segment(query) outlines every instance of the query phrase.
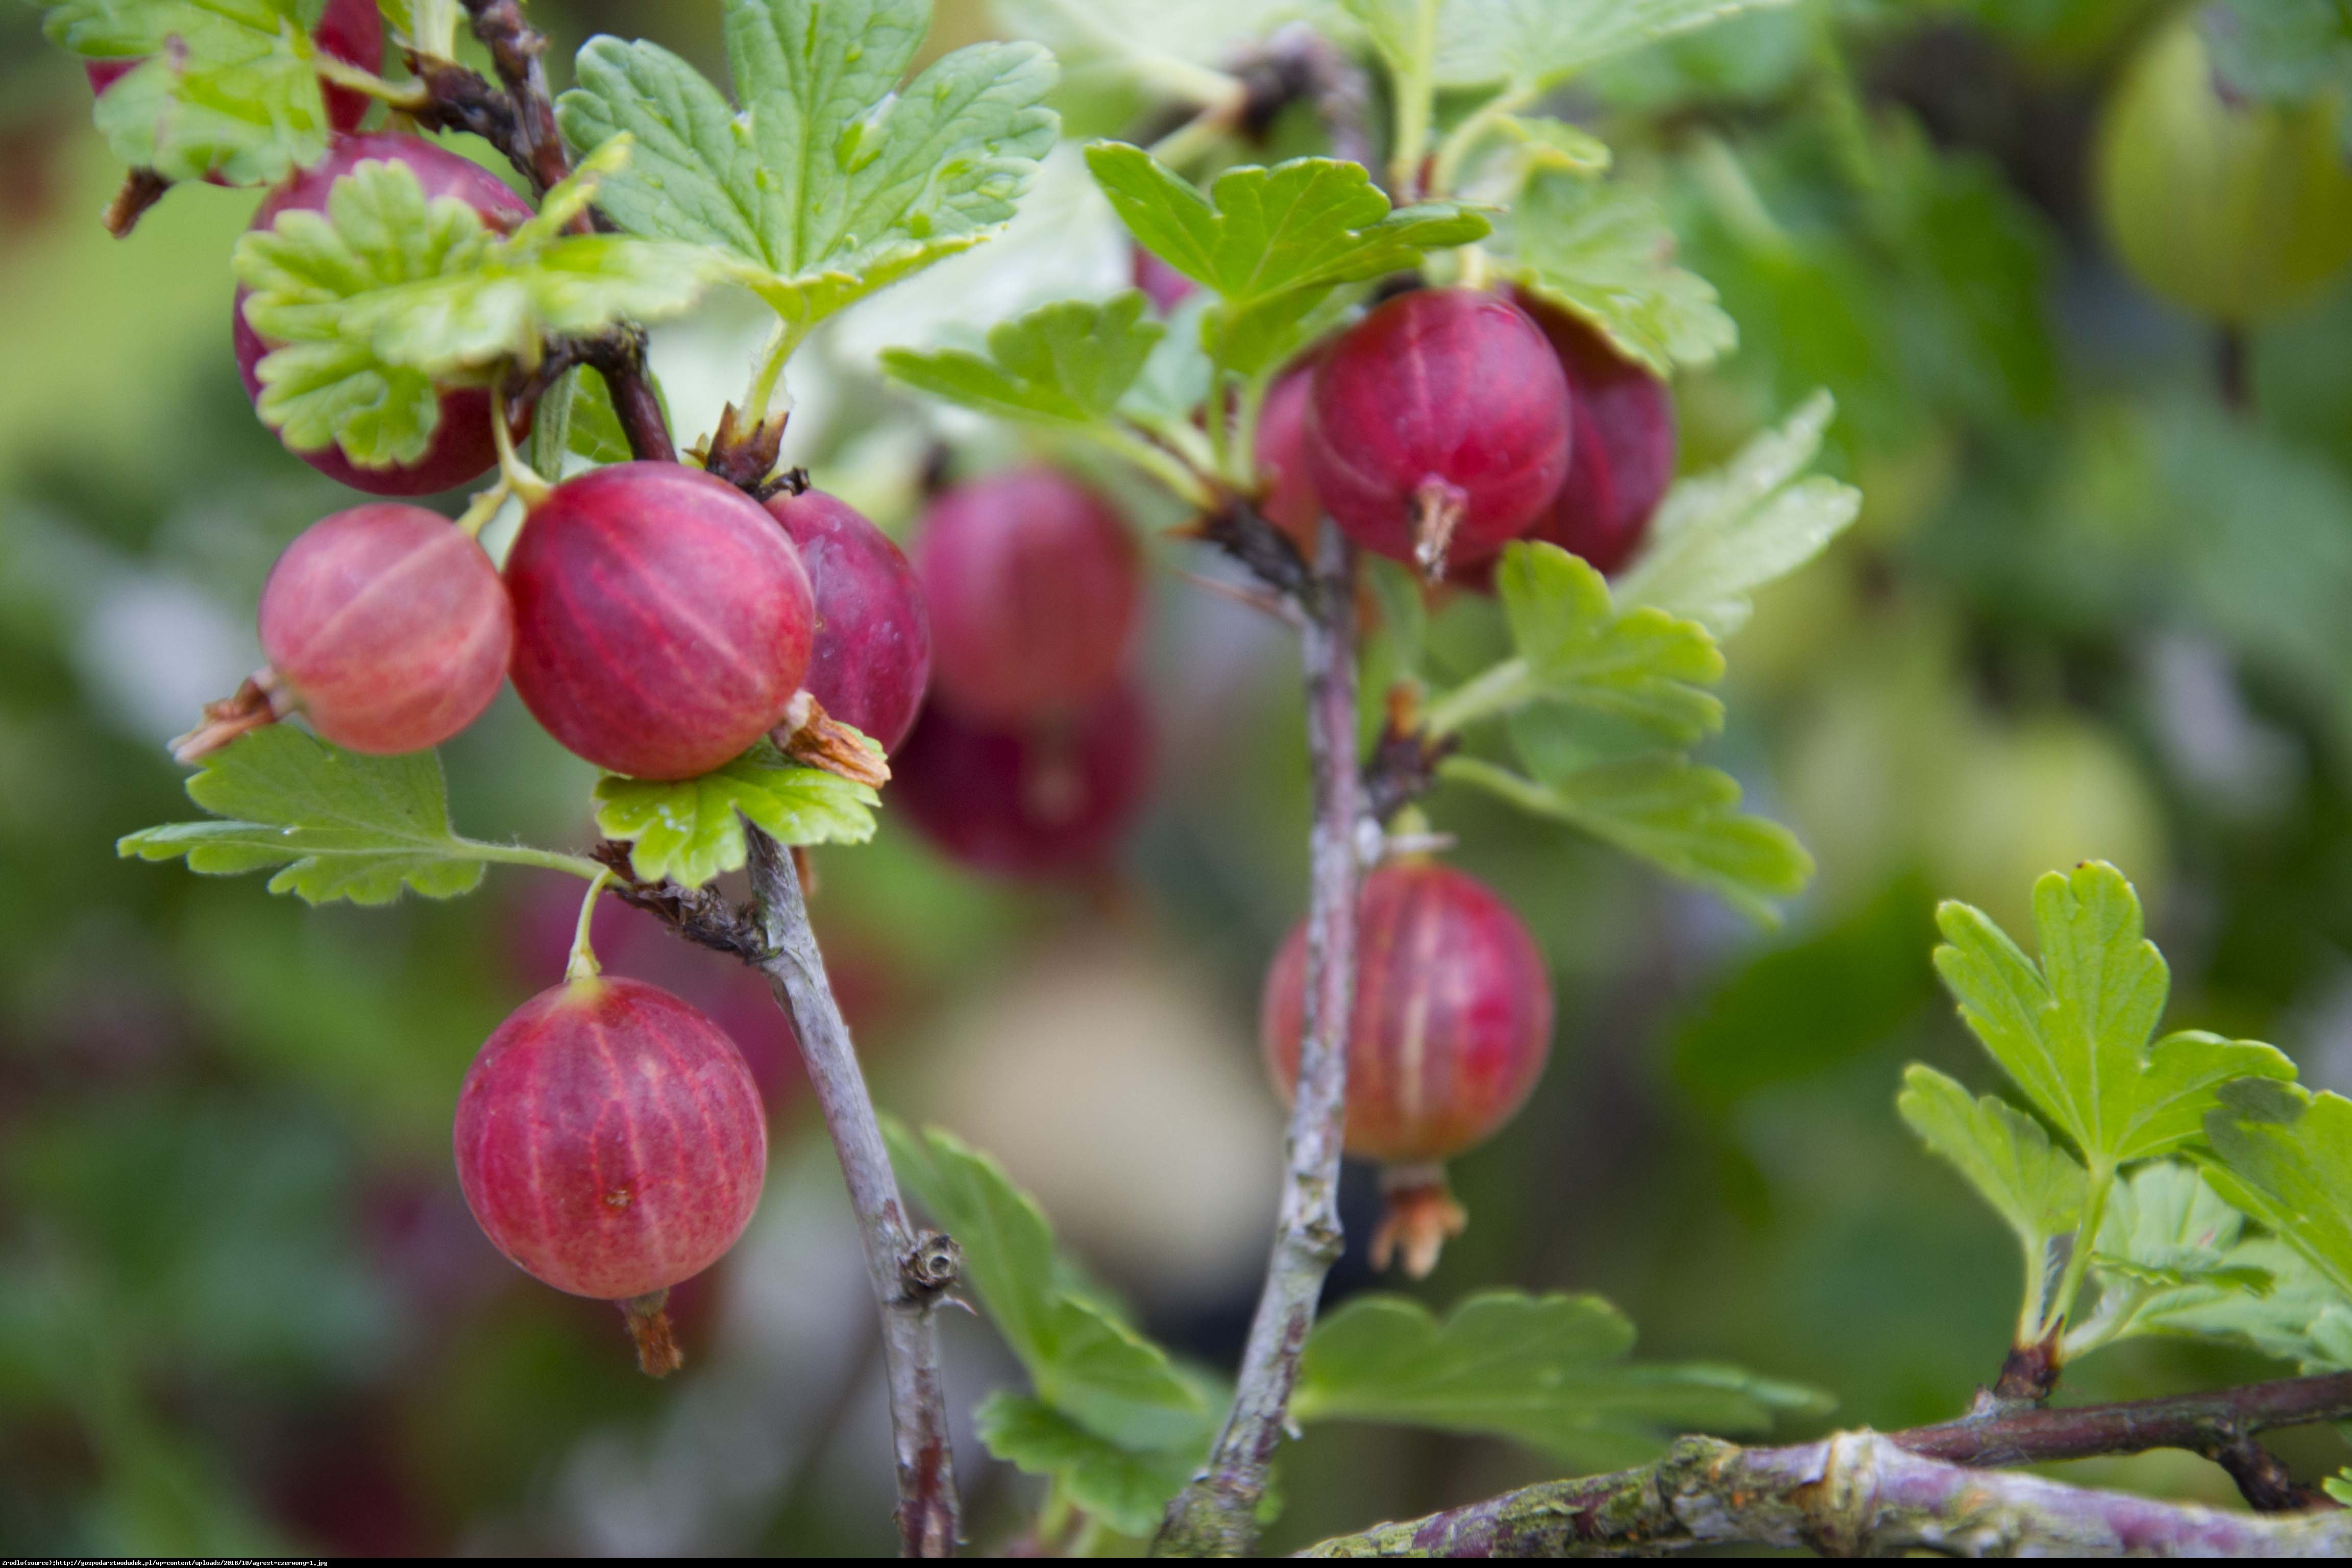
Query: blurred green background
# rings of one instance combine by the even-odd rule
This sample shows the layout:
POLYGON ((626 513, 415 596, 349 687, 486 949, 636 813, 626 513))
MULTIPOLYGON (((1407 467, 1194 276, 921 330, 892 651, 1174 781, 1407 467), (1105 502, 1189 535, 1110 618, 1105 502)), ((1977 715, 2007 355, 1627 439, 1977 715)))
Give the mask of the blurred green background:
MULTIPOLYGON (((2018 929, 2034 874, 2090 855, 2114 859, 2146 895, 2184 1024, 2276 1040, 2316 1088, 2352 1083, 2352 292, 2242 334, 2242 405, 2226 397, 2215 331, 2140 290, 2117 265, 2085 190, 2091 129, 2125 59, 2168 9, 2133 0, 1978 0, 1936 6, 1806 2, 1611 65, 1566 100, 1669 205, 1688 265, 1717 284, 1743 333, 1736 354, 1680 384, 1685 468, 1706 467, 1820 384, 1840 398, 1829 466, 1864 489, 1864 521, 1822 562, 1769 593, 1731 647, 1731 730, 1715 756, 1819 856, 1818 883, 1772 932, 1587 842, 1452 791, 1429 809, 1538 931, 1561 994, 1555 1059, 1534 1104, 1454 1175, 1475 1222, 1422 1291, 1437 1303, 1487 1285, 1603 1291, 1635 1317, 1649 1354, 1727 1360, 1835 1391, 1839 1423, 1890 1427, 1955 1414, 1999 1366, 2013 1310, 2015 1251, 1994 1217, 1913 1144, 1890 1110, 1902 1063, 1918 1058, 1992 1086, 1927 969, 1932 900, 1963 896, 2018 929)), ((255 193, 178 189, 120 244, 96 220, 121 174, 90 130, 81 75, 16 6, 0 16, 0 1545, 14 1552, 866 1552, 891 1549, 887 1441, 870 1309, 839 1188, 778 1018, 746 975, 608 909, 598 931, 608 967, 665 983, 717 1012, 758 1063, 774 1107, 777 1163, 752 1233, 677 1303, 693 1364, 668 1385, 635 1373, 609 1307, 558 1296, 506 1266, 471 1226, 449 1168, 448 1115, 470 1054, 504 1012, 559 975, 577 884, 504 870, 467 901, 319 910, 113 856, 118 834, 190 814, 162 742, 257 662, 250 612, 276 551, 347 495, 289 457, 247 410, 228 351, 229 250, 255 193)), ((1110 879, 1015 889, 950 868, 888 815, 876 846, 822 854, 818 924, 885 1107, 954 1128, 1034 1189, 1070 1245, 1173 1346, 1229 1365, 1247 1320, 1271 1215, 1279 1120, 1255 1062, 1261 968, 1304 900, 1304 756, 1287 635, 1162 574, 1146 665, 1160 759, 1151 806, 1110 879)), ((908 522, 925 450, 945 437, 969 469, 1003 458, 1011 438, 893 398, 871 374, 875 349, 1122 279, 1122 242, 1064 170, 1014 237, 859 309, 794 365, 793 454, 893 528, 908 522)), ((1339 1426, 1286 1451, 1276 1549, 1475 1497, 1547 1469, 1504 1445, 1339 1426)), ((446 754, 463 829, 583 845, 589 776, 507 698, 446 754)), ((758 341, 725 301, 657 338, 656 360, 686 436, 705 429, 758 341)), ((553 73, 592 31, 653 37, 719 74, 715 4, 548 3, 553 73)), ((2071 1373, 2065 1397, 2127 1397, 2278 1372, 2251 1357, 2140 1341, 2071 1373)), ((2237 1506, 2224 1477, 2187 1455, 2072 1466, 2072 1476, 2237 1506)), ((1024 1528, 1034 1485, 963 1449, 973 1541, 1001 1546, 1024 1528)), ((947 1336, 957 1405, 1017 1376, 983 1324, 958 1319, 947 1336)), ((2325 1429, 2278 1441, 2306 1477, 2348 1457, 2325 1429)), ((980 5, 941 0, 935 48, 990 31, 980 5)), ((1456 605, 1438 637, 1478 644, 1484 611, 1456 605)), ((1150 130, 1075 97, 1088 131, 1150 130)), ((1368 1179, 1349 1188, 1357 1237, 1376 1204, 1368 1179)), ((1370 1282, 1352 1251, 1333 1292, 1370 1282)))

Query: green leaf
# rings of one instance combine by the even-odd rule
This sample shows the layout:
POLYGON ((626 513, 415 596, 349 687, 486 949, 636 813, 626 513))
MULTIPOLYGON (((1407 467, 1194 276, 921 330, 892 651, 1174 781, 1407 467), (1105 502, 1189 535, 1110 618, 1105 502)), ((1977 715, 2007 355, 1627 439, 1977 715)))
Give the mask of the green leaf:
POLYGON ((653 781, 607 774, 596 784, 598 826, 609 837, 631 843, 631 868, 639 879, 652 882, 666 878, 694 887, 746 864, 745 819, 783 844, 863 843, 872 837, 879 798, 874 788, 826 771, 783 761, 770 749, 757 748, 708 773, 683 781, 653 781))
POLYGON ((2116 1184, 2110 1194, 2093 1257, 2093 1268, 2136 1282, 2168 1287, 2205 1282, 2267 1293, 2273 1281, 2268 1271, 2232 1260, 2227 1256, 2241 1236, 2244 1217, 2208 1184, 2193 1166, 2173 1162, 2150 1163, 2116 1184))
POLYGON ((1157 1530, 1166 1503, 1181 1490, 1207 1453, 1208 1426, 1202 1426, 1202 1441, 1198 1446, 1139 1450, 1121 1447, 1085 1428, 1044 1402, 1000 1390, 988 1395, 972 1412, 975 1429, 991 1454, 1027 1474, 1054 1478, 1071 1504, 1125 1536, 1149 1537, 1157 1530))
POLYGON ((1161 1350, 1134 1331, 1094 1299, 1061 1284, 1051 1229, 1034 1200, 1012 1183, 994 1162, 937 1128, 918 1136, 890 1121, 884 1128, 899 1178, 962 1248, 964 1276, 1031 1379, 1038 1398, 1097 1437, 1129 1449, 1162 1449, 1205 1442, 1210 1410, 1199 1389, 1181 1375, 1161 1350))
POLYGON ((2225 1088, 2205 1118, 2204 1131, 2212 1152, 2207 1173, 2223 1195, 2302 1254, 2339 1292, 2352 1298, 2352 1101, 2332 1092, 2313 1093, 2294 1083, 2249 1080, 2225 1088))
POLYGON ((1762 5, 1785 5, 1790 0, 1444 0, 1435 61, 1435 80, 1449 87, 1505 83, 1526 93, 1539 90, 1600 61, 1762 5))
POLYGON ((1707 281, 1670 263, 1675 237, 1654 199, 1626 185, 1562 173, 1539 175, 1530 181, 1493 243, 1503 270, 1532 293, 1586 321, 1607 336, 1619 351, 1664 376, 1679 365, 1701 367, 1728 352, 1738 342, 1737 329, 1707 281))
POLYGON ((575 147, 593 146, 622 132, 635 135, 646 153, 604 186, 598 204, 627 233, 719 249, 745 267, 747 283, 799 328, 985 237, 1006 221, 1055 135, 1056 116, 1041 102, 1056 79, 1052 57, 1034 44, 984 43, 952 51, 901 86, 930 23, 928 0, 726 0, 724 32, 740 111, 685 61, 652 44, 593 38, 576 59, 577 86, 559 100, 560 125, 575 147))
POLYGON ((1050 304, 989 331, 987 357, 957 348, 929 353, 903 349, 887 349, 881 356, 885 371, 919 391, 1000 417, 1055 425, 1082 426, 1105 420, 1135 382, 1167 328, 1144 315, 1149 302, 1144 293, 1132 289, 1104 304, 1071 300, 1050 304))
POLYGON ((197 180, 213 174, 236 185, 272 184, 324 156, 330 132, 310 33, 322 0, 68 0, 46 7, 45 31, 54 44, 91 60, 143 60, 98 97, 93 112, 99 129, 116 155, 133 167, 151 168, 170 180, 197 180))
POLYGON ((1699 623, 1720 639, 1739 629, 1752 611, 1752 592, 1805 564, 1849 525, 1859 512, 1862 495, 1852 487, 1823 477, 1800 478, 1814 458, 1835 406, 1827 393, 1815 393, 1780 427, 1758 435, 1723 468, 1677 481, 1653 519, 1649 542, 1614 589, 1621 603, 1649 605, 1699 623))
POLYGON ((2184 1031, 2148 1045, 2168 997, 2168 975, 2162 957, 2144 937, 2137 895, 2119 871, 2103 862, 2087 862, 2069 873, 2046 873, 2034 887, 2034 913, 2042 960, 2038 967, 1981 911, 1954 901, 1940 906, 1937 920, 1947 943, 1934 953, 1937 970, 1959 1003, 1961 1017, 2037 1108, 2069 1136, 2094 1171, 2171 1152, 2198 1138, 2221 1085, 2243 1078, 2292 1079, 2294 1064, 2269 1045, 2184 1031))
POLYGON ((618 319, 652 320, 685 310, 718 274, 719 258, 702 249, 604 235, 564 235, 561 222, 629 152, 616 142, 550 193, 542 214, 507 237, 486 227, 474 209, 454 196, 427 200, 414 171, 398 163, 365 161, 334 183, 325 213, 289 209, 268 230, 247 233, 235 253, 236 276, 252 292, 244 308, 251 327, 278 345, 259 364, 261 416, 301 451, 336 442, 354 462, 373 468, 414 460, 426 449, 437 415, 433 383, 478 380, 500 360, 530 363, 549 337, 593 333, 618 319))
POLYGON ((1290 1410, 1297 1421, 1362 1420, 1507 1436, 1539 1450, 1563 1465, 1595 1470, 1633 1464, 1657 1454, 1667 1436, 1695 1430, 1751 1435, 1769 1431, 1780 1412, 1821 1414, 1830 1402, 1819 1393, 1717 1365, 1633 1363, 1633 1326, 1600 1297, 1490 1292, 1465 1299, 1442 1321, 1419 1302, 1391 1295, 1360 1295, 1319 1321, 1307 1342, 1290 1410))
POLYGON ((2344 0, 2220 0, 2199 15, 2217 78, 2235 93, 2268 102, 2298 103, 2352 81, 2352 6, 2344 0))
POLYGON ((1454 755, 1440 764, 1441 776, 1487 790, 1526 811, 1566 823, 1680 877, 1707 887, 1759 921, 1775 924, 1780 917, 1771 900, 1798 894, 1811 876, 1814 862, 1788 829, 1770 820, 1739 813, 1740 788, 1729 775, 1672 754, 1642 756, 1582 767, 1538 783, 1476 758, 1454 755))
POLYGON ((1723 659, 1704 627, 1651 606, 1617 611, 1603 575, 1578 556, 1550 543, 1516 542, 1505 547, 1494 581, 1514 643, 1526 668, 1530 696, 1621 718, 1676 744, 1689 744, 1721 727, 1723 704, 1701 688, 1722 678, 1723 659))
POLYGON ((1899 1114, 1930 1152, 1954 1167, 2000 1216, 2017 1237, 2024 1254, 2027 1285, 2026 1321, 2039 1322, 2043 1289, 2049 1279, 2053 1243, 2076 1230, 2087 1198, 2086 1176, 2080 1163, 2063 1149, 2053 1147, 2041 1123, 1992 1095, 1973 1099, 1958 1082, 1923 1064, 1909 1066, 1896 1104, 1899 1114))
POLYGON ((1606 170, 1613 158, 1607 144, 1587 131, 1568 121, 1546 116, 1505 115, 1496 121, 1497 129, 1517 147, 1518 157, 1527 175, 1541 171, 1559 171, 1593 176, 1606 170))
POLYGON ((2339 1468, 2337 1474, 2322 1479, 2322 1487, 2329 1498, 2343 1506, 2352 1507, 2352 1467, 2339 1468))
POLYGON ((2271 1287, 2264 1293, 2228 1285, 2198 1282, 2152 1294, 2133 1314, 2131 1332, 2195 1337, 2241 1344, 2312 1372, 2352 1367, 2352 1303, 2288 1244, 2267 1237, 2240 1242, 2223 1256, 2227 1266, 2269 1277, 2271 1287))
POLYGON ((192 871, 232 876, 278 866, 268 890, 296 895, 313 905, 342 899, 360 904, 389 903, 406 888, 431 898, 448 898, 472 891, 499 847, 476 844, 451 832, 438 755, 429 751, 388 757, 348 752, 292 726, 280 724, 252 731, 211 755, 185 786, 192 800, 221 820, 172 824, 135 832, 117 841, 118 854, 155 861, 184 857, 192 871))

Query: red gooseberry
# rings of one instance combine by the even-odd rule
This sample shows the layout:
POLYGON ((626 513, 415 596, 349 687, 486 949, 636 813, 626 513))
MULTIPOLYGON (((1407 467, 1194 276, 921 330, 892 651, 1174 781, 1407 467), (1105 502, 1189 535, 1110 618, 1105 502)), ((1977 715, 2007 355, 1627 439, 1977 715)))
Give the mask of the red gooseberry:
MULTIPOLYGON (((383 65, 383 41, 382 16, 375 0, 329 0, 311 36, 320 54, 373 74, 383 65)), ((356 130, 373 100, 368 94, 322 82, 329 125, 337 133, 356 130)), ((84 71, 94 94, 100 95, 142 61, 139 58, 87 61, 84 71)))
POLYGON ((810 660, 814 616, 810 582, 790 536, 759 503, 721 479, 680 463, 632 461, 596 469, 559 484, 530 510, 507 561, 505 574, 517 618, 510 677, 531 714, 566 748, 610 771, 649 779, 682 779, 709 772, 740 754, 779 721, 800 689, 810 660))
POLYGON ((929 679, 931 648, 929 617, 913 570, 895 543, 854 507, 824 492, 813 489, 795 495, 781 492, 765 504, 793 541, 809 580, 818 621, 804 684, 829 716, 856 729, 894 752, 913 724, 929 679))
POLYGON ((1541 332, 1516 305, 1490 294, 1458 288, 1414 289, 1377 308, 1337 341, 1318 365, 1307 404, 1305 448, 1313 491, 1343 531, 1363 547, 1440 575, 1449 563, 1468 563, 1490 556, 1530 526, 1558 489, 1570 466, 1570 395, 1565 375, 1541 332))
POLYGON ((1614 574, 1633 556, 1675 474, 1676 437, 1675 408, 1670 387, 1643 366, 1621 355, 1600 331, 1566 310, 1524 296, 1518 300, 1549 342, 1570 384, 1572 406, 1572 455, 1566 480, 1527 536, 1566 548, 1604 574, 1614 574))
POLYGON ((974 869, 1013 878, 1041 879, 1086 873, 1102 867, 1141 805, 1150 777, 1150 741, 1146 707, 1133 689, 1122 685, 1084 712, 1007 727, 974 721, 939 703, 928 706, 895 763, 892 795, 921 833, 950 858, 974 869))
POLYGON ((1323 510, 1308 474, 1305 450, 1307 407, 1313 383, 1312 365, 1287 370, 1272 384, 1262 404, 1255 432, 1255 461, 1265 485, 1258 504, 1260 512, 1290 538, 1307 560, 1313 560, 1323 510))
POLYGON ((733 1043, 699 1011, 657 986, 617 976, 572 977, 527 1002, 490 1034, 465 1078, 455 1111, 454 1149, 460 1185, 478 1224, 503 1255, 541 1281, 571 1294, 625 1302, 664 1290, 708 1268, 728 1250, 750 1221, 765 1180, 766 1129, 756 1083, 733 1043))
MULTIPOLYGON (((456 153, 414 135, 383 132, 340 138, 325 159, 276 188, 259 205, 250 227, 268 230, 285 211, 325 211, 334 182, 366 161, 400 163, 415 173, 428 200, 449 195, 464 202, 492 229, 509 230, 530 216, 530 206, 489 172, 456 153)), ((489 390, 477 385, 441 388, 437 421, 425 451, 415 462, 371 468, 352 462, 335 443, 295 454, 331 479, 366 493, 392 496, 426 496, 469 483, 497 462, 489 390)), ((250 326, 244 310, 247 290, 239 288, 233 307, 234 348, 241 379, 250 399, 258 402, 262 387, 258 365, 273 346, 250 326)), ((517 423, 517 436, 528 427, 528 417, 517 423)))
POLYGON ((1132 247, 1131 272, 1134 285, 1144 291, 1155 310, 1162 314, 1172 311, 1196 290, 1198 287, 1192 279, 1152 252, 1139 246, 1132 247))
MULTIPOLYGON (((1352 1155, 1381 1163, 1391 1208, 1371 1247, 1375 1267, 1385 1268, 1400 1248, 1408 1272, 1423 1277, 1465 1217, 1446 1189, 1442 1163, 1484 1142, 1514 1115, 1534 1088, 1548 1058, 1553 1016, 1551 985, 1540 953, 1522 921, 1491 889, 1473 877, 1423 858, 1408 856, 1370 873, 1359 891, 1356 985, 1348 1046, 1345 1149, 1352 1155)), ((1261 1016, 1262 1041, 1274 1080, 1286 1102, 1296 1091, 1303 1026, 1307 932, 1303 922, 1287 936, 1268 973, 1261 1016)))
POLYGON ((1006 723, 1075 711, 1101 696, 1118 681, 1138 622, 1141 590, 1137 546, 1119 519, 1095 492, 1055 469, 1029 465, 955 487, 930 504, 915 543, 915 564, 930 620, 934 680, 940 698, 972 718, 1006 723))
POLYGON ((273 708, 301 711, 323 738, 356 752, 395 754, 438 745, 471 723, 492 701, 505 676, 513 639, 512 609, 497 569, 477 542, 443 516, 410 504, 376 501, 334 513, 299 534, 271 570, 260 601, 257 629, 269 666, 273 708))

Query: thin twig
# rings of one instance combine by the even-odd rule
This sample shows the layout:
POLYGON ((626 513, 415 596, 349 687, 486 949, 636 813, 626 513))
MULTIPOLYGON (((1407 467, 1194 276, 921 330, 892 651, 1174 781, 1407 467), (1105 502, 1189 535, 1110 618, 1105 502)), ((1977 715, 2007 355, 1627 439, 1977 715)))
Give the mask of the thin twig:
POLYGON ((1916 1549, 1948 1555, 2128 1555, 2332 1556, 2352 1552, 2352 1512, 2251 1515, 2076 1487, 2031 1475, 1978 1469, 1915 1453, 1897 1438, 1864 1431, 1786 1447, 1746 1448, 1706 1438, 1682 1438, 1654 1465, 1586 1479, 1539 1484, 1464 1508, 1324 1542, 1307 1556, 1623 1556, 1717 1545, 1815 1550, 1825 1555, 1897 1554, 1916 1549))
POLYGON ((746 821, 751 878, 768 955, 760 965, 793 1021, 811 1084, 835 1146, 864 1244, 871 1281, 879 1305, 896 1450, 899 1523, 904 1552, 910 1556, 951 1556, 958 1542, 958 1506, 933 1310, 956 1281, 959 1259, 951 1241, 909 1226, 850 1036, 829 985, 792 859, 776 841, 746 821))
POLYGON ((547 46, 546 37, 526 24, 518 0, 463 0, 476 37, 488 50, 513 109, 512 143, 502 148, 541 196, 570 174, 569 160, 556 122, 541 58, 547 46))
POLYGON ((1287 1158, 1271 1262, 1245 1351, 1234 1405, 1202 1471, 1171 1505, 1155 1549, 1178 1555, 1245 1556, 1255 1542, 1257 1514, 1272 1458, 1285 1433, 1288 1405, 1326 1275, 1343 1247, 1338 1197, 1345 1107, 1346 1044, 1354 989, 1358 825, 1361 809, 1356 744, 1354 550, 1328 521, 1325 521, 1302 639, 1314 804, 1303 1041, 1297 1094, 1287 1132, 1287 1158))

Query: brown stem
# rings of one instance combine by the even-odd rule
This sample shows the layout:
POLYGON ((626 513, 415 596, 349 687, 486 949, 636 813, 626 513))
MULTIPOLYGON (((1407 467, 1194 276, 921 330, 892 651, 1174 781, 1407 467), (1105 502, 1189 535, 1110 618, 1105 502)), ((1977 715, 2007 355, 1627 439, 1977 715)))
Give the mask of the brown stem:
POLYGON ((2263 1512, 2290 1512, 2339 1508, 2323 1490, 2297 1484, 2287 1467, 2252 1436, 2242 1436, 2210 1450, 2206 1455, 2229 1474, 2250 1506, 2263 1512))
POLYGON ((2292 1481, 2273 1456, 2247 1453, 2259 1430, 2352 1418, 2352 1372, 2283 1380, 2206 1393, 2065 1409, 2011 1408, 1880 1436, 1864 1432, 1784 1448, 1743 1450, 1705 1439, 1685 1439, 1656 1465, 1609 1476, 1545 1484, 1415 1521, 1322 1543, 1316 1555, 1392 1555, 1408 1543, 1431 1555, 1601 1555, 1717 1543, 1869 1546, 1926 1545, 1958 1554, 2071 1545, 2074 1551, 2204 1547, 2245 1554, 2352 1550, 2352 1533, 2340 1522, 2262 1521, 2061 1486, 2028 1477, 1984 1477, 1982 1469, 2175 1447, 2208 1454, 2231 1471, 2261 1469, 2270 1506, 2328 1509, 2327 1502, 2301 1488, 2285 1502, 2292 1481), (1898 1488, 1835 1492, 1829 1466, 1839 1445, 1862 1445, 1881 1477, 1899 1477, 1898 1488), (2018 1532, 1980 1534, 1970 1520, 2007 1524, 2018 1532), (1944 1533, 1932 1540, 1903 1532, 1932 1525, 1944 1533), (1918 1463, 1887 1466, 1887 1448, 1918 1463), (1793 1526, 1821 1533, 1791 1536, 1793 1526))
POLYGON ((1361 809, 1356 743, 1354 550, 1328 520, 1323 528, 1302 644, 1314 800, 1303 1037, 1297 1089, 1287 1131, 1287 1157, 1271 1262, 1247 1343, 1234 1405, 1203 1469, 1171 1505, 1154 1550, 1178 1555, 1246 1555, 1256 1542, 1256 1517, 1326 1275, 1343 1247, 1338 1197, 1345 1107, 1346 1040, 1354 989, 1357 864, 1356 830, 1361 809))
POLYGON ((950 1240, 909 1226, 850 1036, 829 985, 792 860, 775 840, 746 821, 750 872, 767 954, 759 964, 794 1026, 808 1076, 837 1152, 865 1247, 871 1280, 880 1309, 894 1432, 902 1548, 910 1556, 951 1556, 958 1542, 958 1502, 932 1310, 957 1279, 959 1258, 950 1240))
POLYGON ((2326 1556, 2352 1552, 2352 1515, 2340 1510, 2275 1517, 2234 1512, 2074 1487, 2032 1475, 1987 1472, 1919 1454, 1895 1438, 1863 1430, 1786 1447, 1746 1448, 1706 1438, 1682 1438, 1654 1465, 1586 1479, 1543 1483, 1459 1509, 1324 1542, 1307 1556, 1623 1556, 1715 1545, 1814 1550, 1825 1555, 1898 1554, 1919 1550, 1944 1555, 2136 1555, 2326 1556))
POLYGON ((535 195, 541 195, 570 174, 569 161, 556 121, 541 61, 548 39, 525 22, 519 0, 464 0, 476 37, 487 47, 513 109, 511 142, 502 148, 531 184, 535 195))

